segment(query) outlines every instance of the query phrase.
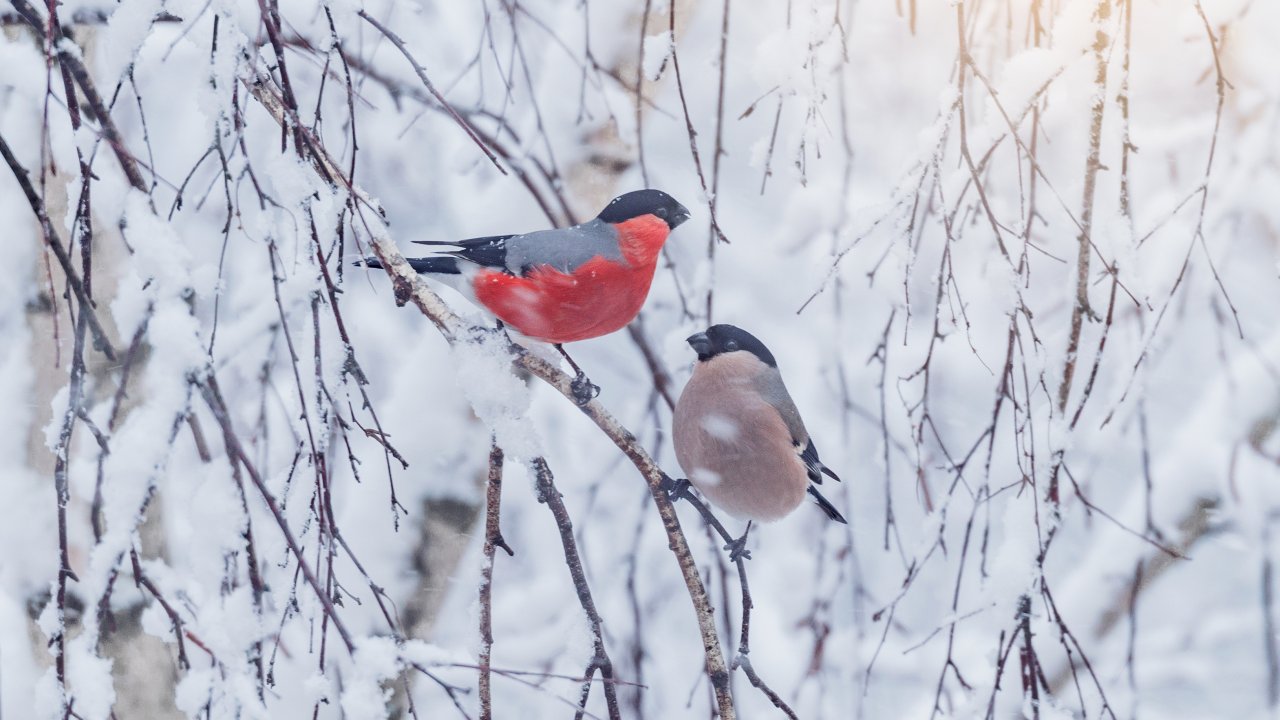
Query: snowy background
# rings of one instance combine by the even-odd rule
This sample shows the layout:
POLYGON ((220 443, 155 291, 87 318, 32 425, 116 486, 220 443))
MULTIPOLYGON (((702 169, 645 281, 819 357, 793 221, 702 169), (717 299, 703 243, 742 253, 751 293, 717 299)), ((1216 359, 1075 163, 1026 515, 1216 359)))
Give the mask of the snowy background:
MULTIPOLYGON (((716 713, 695 615, 649 491, 638 471, 581 411, 541 380, 514 376, 500 353, 452 346, 414 306, 397 307, 386 275, 350 265, 383 233, 399 244, 537 229, 590 218, 616 193, 660 187, 694 211, 671 238, 646 308, 632 329, 570 348, 604 392, 599 399, 673 475, 667 402, 691 371, 686 336, 716 321, 744 326, 771 347, 822 456, 846 481, 825 491, 851 522, 836 526, 810 505, 753 535, 751 664, 799 718, 1253 718, 1280 714, 1275 562, 1280 531, 1280 74, 1280 5, 1263 0, 982 0, 944 2, 482 0, 478 2, 138 0, 46 6, 17 1, 0 9, 1 215, 6 253, 0 292, 0 717, 66 718, 479 716, 485 485, 494 430, 506 450, 499 550, 491 570, 493 716, 571 717, 594 649, 552 514, 537 498, 530 463, 544 456, 564 497, 612 663, 623 718, 702 718, 716 713), (345 176, 330 182, 310 160, 322 147, 345 176), (285 131, 268 110, 268 97, 285 98, 285 131), (410 61, 360 10, 403 39, 410 61)), ((727 659, 735 658, 741 606, 736 573, 690 506, 676 507, 710 595, 727 659)), ((740 718, 784 717, 737 669, 730 686, 740 718)), ((441 297, 471 324, 490 320, 445 289, 441 297)), ((584 716, 610 715, 598 674, 584 716)))

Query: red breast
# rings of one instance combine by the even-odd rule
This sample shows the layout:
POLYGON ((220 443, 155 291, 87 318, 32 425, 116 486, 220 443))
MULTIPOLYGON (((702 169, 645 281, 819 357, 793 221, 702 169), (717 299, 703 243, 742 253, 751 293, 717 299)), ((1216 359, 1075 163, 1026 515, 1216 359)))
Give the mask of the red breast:
POLYGON ((535 268, 522 277, 490 270, 480 271, 472 282, 477 299, 498 317, 526 336, 554 343, 572 342, 602 336, 626 326, 638 313, 645 301, 652 281, 658 256, 669 233, 668 223, 652 215, 644 215, 615 225, 624 263, 596 256, 567 274, 546 266, 535 268))

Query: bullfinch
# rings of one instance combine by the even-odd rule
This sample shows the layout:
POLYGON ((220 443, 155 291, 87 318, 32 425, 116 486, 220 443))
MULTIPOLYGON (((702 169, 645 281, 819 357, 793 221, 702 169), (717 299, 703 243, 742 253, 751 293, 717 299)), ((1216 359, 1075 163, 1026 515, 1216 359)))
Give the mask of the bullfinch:
MULTIPOLYGON (((413 269, 446 282, 490 311, 503 322, 528 337, 554 344, 577 373, 574 394, 582 404, 599 393, 560 345, 606 335, 624 327, 637 315, 646 299, 661 250, 671 231, 691 217, 688 209, 665 193, 653 188, 625 193, 611 201, 594 219, 572 227, 453 241, 416 241, 416 244, 452 247, 433 256, 407 259, 413 269)), ((382 267, 376 258, 364 258, 363 265, 375 268, 382 267)))
POLYGON ((735 326, 720 323, 690 337, 686 340, 697 353, 697 364, 674 409, 673 440, 675 454, 689 481, 676 481, 673 496, 678 499, 691 483, 711 502, 735 518, 748 520, 747 532, 728 546, 731 559, 750 556, 743 549, 752 523, 779 520, 801 504, 807 492, 831 520, 846 524, 845 518, 814 486, 823 482, 823 474, 838 481, 836 474, 824 466, 779 372, 774 356, 758 338, 735 326))

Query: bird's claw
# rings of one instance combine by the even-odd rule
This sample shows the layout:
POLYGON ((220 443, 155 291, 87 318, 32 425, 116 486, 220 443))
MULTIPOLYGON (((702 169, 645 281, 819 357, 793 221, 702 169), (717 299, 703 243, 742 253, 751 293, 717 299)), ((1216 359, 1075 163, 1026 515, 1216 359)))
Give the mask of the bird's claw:
POLYGON ((580 406, 584 406, 593 399, 599 395, 601 391, 600 387, 589 381, 585 374, 579 372, 576 377, 572 380, 570 386, 571 392, 576 403, 580 406))
POLYGON ((747 560, 751 559, 751 552, 745 548, 747 537, 746 533, 743 536, 724 545, 724 549, 729 551, 729 561, 736 562, 740 559, 747 560))
POLYGON ((666 492, 670 502, 674 503, 683 498, 688 497, 688 491, 691 486, 690 482, 686 478, 674 479, 664 476, 664 478, 661 489, 666 492))

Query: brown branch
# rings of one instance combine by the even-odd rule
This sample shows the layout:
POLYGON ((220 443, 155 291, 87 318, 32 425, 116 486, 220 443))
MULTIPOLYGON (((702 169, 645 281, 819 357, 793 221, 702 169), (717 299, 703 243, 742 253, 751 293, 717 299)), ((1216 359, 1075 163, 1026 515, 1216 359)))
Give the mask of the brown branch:
POLYGON ((568 568, 580 603, 590 625, 595 653, 583 674, 584 678, 576 720, 581 720, 585 711, 594 673, 597 669, 606 681, 604 688, 606 703, 611 720, 620 720, 621 716, 613 678, 613 665, 603 642, 603 624, 591 593, 573 532, 572 522, 561 495, 555 485, 553 475, 544 457, 533 458, 532 465, 535 472, 537 499, 548 506, 555 519, 568 568))
MULTIPOLYGON (((733 662, 734 669, 741 668, 752 685, 758 689, 780 710, 792 720, 798 720, 796 713, 777 693, 768 686, 755 670, 749 659, 750 647, 750 616, 754 605, 750 591, 743 557, 739 554, 733 561, 736 567, 740 583, 742 605, 738 653, 733 662)), ((707 524, 728 544, 736 540, 703 502, 687 490, 681 497, 687 500, 699 513, 707 524)))
POLYGON ((481 571, 479 628, 482 644, 478 663, 480 716, 481 720, 491 720, 493 716, 491 702, 491 655, 493 643, 491 611, 492 607, 492 578, 496 548, 501 547, 510 555, 515 555, 500 533, 500 505, 504 455, 503 450, 493 442, 490 452, 486 490, 485 535, 483 547, 484 558, 481 571))

